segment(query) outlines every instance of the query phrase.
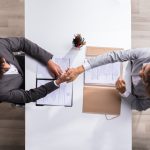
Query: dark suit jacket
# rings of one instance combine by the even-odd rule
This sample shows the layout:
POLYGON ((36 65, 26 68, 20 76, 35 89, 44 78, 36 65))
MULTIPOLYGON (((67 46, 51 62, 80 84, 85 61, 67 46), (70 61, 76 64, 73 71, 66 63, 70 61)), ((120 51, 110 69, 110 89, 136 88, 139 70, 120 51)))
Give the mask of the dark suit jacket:
POLYGON ((51 59, 53 55, 47 52, 43 49, 34 43, 22 37, 18 38, 13 37, 11 38, 0 38, 0 56, 4 57, 8 62, 16 66, 19 72, 19 74, 7 75, 3 75, 2 79, 0 79, 0 101, 11 102, 11 103, 22 104, 30 102, 33 102, 43 97, 44 97, 51 92, 58 88, 59 87, 55 86, 54 82, 50 82, 37 88, 26 91, 20 88, 23 82, 23 78, 24 74, 17 60, 13 54, 13 52, 22 51, 33 58, 37 59, 37 60, 46 65, 49 59, 51 59))

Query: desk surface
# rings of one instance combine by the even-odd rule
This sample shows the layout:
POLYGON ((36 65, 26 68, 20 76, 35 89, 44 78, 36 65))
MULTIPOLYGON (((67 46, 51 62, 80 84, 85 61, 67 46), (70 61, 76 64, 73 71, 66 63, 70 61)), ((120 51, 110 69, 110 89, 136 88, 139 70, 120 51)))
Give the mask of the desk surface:
MULTIPOLYGON (((75 0, 63 0, 59 1, 49 0, 26 0, 25 3, 25 33, 26 37, 35 42, 55 55, 61 55, 69 51, 72 44, 73 35, 80 32, 85 38, 86 41, 89 46, 110 47, 117 47, 130 48, 131 40, 131 10, 130 8, 131 4, 130 0, 75 0)), ((34 103, 26 104, 26 150, 104 150, 131 150, 132 148, 131 144, 132 140, 131 123, 131 110, 125 102, 122 102, 121 107, 121 116, 112 120, 107 121, 104 115, 94 114, 88 114, 82 113, 83 95, 83 74, 74 82, 73 101, 73 107, 36 107, 34 103)), ((36 62, 26 57, 26 89, 35 88, 36 78, 36 62)), ((74 65, 79 65, 82 63, 84 56, 84 52, 78 53, 76 51, 72 51, 72 55, 74 58, 74 65)))
MULTIPOLYGON (((40 107, 35 105, 35 103, 31 103, 26 105, 26 150, 40 150, 41 148, 45 150, 51 149, 54 150, 61 150, 59 149, 68 150, 84 150, 82 149, 91 150, 131 150, 131 109, 123 100, 121 106, 121 114, 119 117, 112 120, 106 120, 105 115, 96 114, 92 114, 82 113, 83 101, 83 75, 80 75, 78 79, 73 83, 73 107, 53 106, 44 106, 40 107)), ((72 66, 75 64, 81 64, 83 60, 84 52, 84 48, 80 52, 75 50, 71 51, 70 56, 73 52, 74 58, 72 66)), ((31 73, 30 78, 35 77, 31 73)), ((110 118, 114 116, 108 116, 110 118)))

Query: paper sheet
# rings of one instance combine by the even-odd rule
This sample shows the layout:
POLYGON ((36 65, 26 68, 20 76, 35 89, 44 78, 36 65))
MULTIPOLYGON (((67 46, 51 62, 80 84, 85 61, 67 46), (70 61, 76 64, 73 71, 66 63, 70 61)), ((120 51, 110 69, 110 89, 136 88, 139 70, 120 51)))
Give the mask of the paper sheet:
POLYGON ((114 85, 116 81, 120 75, 121 64, 120 62, 116 62, 116 63, 107 64, 102 66, 97 67, 89 70, 85 72, 85 83, 92 84, 99 84, 114 85))
MULTIPOLYGON (((43 78, 50 79, 54 79, 54 75, 48 71, 47 67, 42 64, 38 64, 37 67, 37 78, 43 78)), ((65 71, 70 65, 70 59, 68 58, 53 58, 53 61, 61 67, 62 71, 65 71)))
MULTIPOLYGON (((64 83, 60 85, 60 88, 59 88, 46 96, 47 97, 42 98, 37 101, 37 104, 42 105, 57 105, 72 106, 72 98, 73 98, 72 96, 73 92, 72 94, 73 87, 72 83, 64 83)), ((52 82, 49 80, 37 80, 37 87, 38 87, 49 82, 52 82)))

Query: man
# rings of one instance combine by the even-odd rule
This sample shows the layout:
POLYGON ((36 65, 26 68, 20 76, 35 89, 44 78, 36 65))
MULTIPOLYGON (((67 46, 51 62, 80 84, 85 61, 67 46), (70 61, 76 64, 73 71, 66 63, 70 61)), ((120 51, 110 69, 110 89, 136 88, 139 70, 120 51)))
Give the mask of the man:
POLYGON ((13 37, 11 38, 0 38, 0 101, 8 102, 18 104, 22 104, 30 102, 33 102, 45 96, 51 92, 57 89, 61 83, 66 81, 66 74, 62 74, 62 71, 60 67, 51 60, 53 56, 53 55, 49 53, 37 45, 30 41, 22 37, 18 38, 13 37), (26 91, 20 88, 24 81, 23 82, 23 77, 24 75, 19 63, 13 54, 13 52, 19 52, 17 51, 22 51, 26 53, 28 55, 36 59, 47 66, 48 68, 57 78, 54 82, 50 82, 37 88, 26 91))
POLYGON ((126 90, 125 82, 123 79, 119 78, 116 83, 116 88, 121 94, 124 98, 128 102, 131 104, 132 108, 140 111, 145 110, 150 107, 150 64, 148 64, 150 61, 150 49, 148 48, 137 48, 139 49, 135 49, 116 51, 111 52, 101 55, 100 55, 92 59, 87 60, 84 64, 78 67, 67 70, 68 74, 70 78, 71 79, 67 81, 72 81, 76 79, 79 74, 83 73, 83 72, 92 68, 110 63, 118 62, 131 61, 132 67, 131 73, 132 85, 132 93, 126 90))

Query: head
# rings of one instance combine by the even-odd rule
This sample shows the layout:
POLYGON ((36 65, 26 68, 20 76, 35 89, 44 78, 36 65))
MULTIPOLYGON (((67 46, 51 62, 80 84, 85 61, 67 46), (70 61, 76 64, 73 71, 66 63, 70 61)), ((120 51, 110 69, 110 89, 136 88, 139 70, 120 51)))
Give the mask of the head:
POLYGON ((144 64, 139 73, 140 77, 141 77, 146 88, 146 92, 147 90, 149 97, 150 95, 150 63, 146 64, 144 64))
POLYGON ((2 78, 3 74, 7 71, 9 70, 10 66, 6 61, 5 58, 1 57, 0 58, 0 78, 2 78))

